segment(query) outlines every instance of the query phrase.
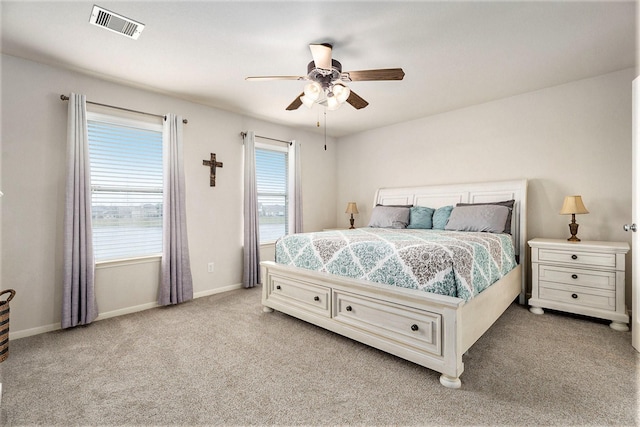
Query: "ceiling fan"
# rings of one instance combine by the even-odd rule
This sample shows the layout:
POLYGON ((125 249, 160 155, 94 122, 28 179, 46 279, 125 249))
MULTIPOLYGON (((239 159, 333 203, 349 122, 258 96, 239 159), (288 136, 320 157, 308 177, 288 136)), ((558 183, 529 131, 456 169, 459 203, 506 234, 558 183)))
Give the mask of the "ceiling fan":
POLYGON ((303 90, 285 110, 296 110, 303 104, 310 108, 316 103, 324 105, 330 110, 335 110, 346 102, 358 110, 367 106, 368 102, 348 88, 344 83, 359 81, 402 80, 405 74, 401 68, 379 69, 343 72, 341 63, 332 58, 332 45, 327 43, 309 45, 313 59, 307 66, 307 76, 263 76, 247 77, 246 80, 253 81, 280 80, 303 80, 310 81, 303 90))

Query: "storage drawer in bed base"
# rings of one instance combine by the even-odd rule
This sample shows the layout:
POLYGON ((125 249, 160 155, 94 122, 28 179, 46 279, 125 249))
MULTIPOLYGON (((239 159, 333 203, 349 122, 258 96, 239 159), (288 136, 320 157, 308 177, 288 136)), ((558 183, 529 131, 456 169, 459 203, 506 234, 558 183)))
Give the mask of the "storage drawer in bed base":
POLYGON ((435 356, 442 356, 442 316, 436 313, 415 309, 381 300, 347 292, 334 290, 332 300, 332 316, 336 321, 356 328, 385 340, 389 340, 408 348, 429 353, 435 356))
POLYGON ((331 317, 331 289, 327 287, 315 285, 307 282, 292 280, 293 279, 273 275, 270 280, 266 283, 267 298, 272 301, 285 303, 309 312, 326 317, 331 317))

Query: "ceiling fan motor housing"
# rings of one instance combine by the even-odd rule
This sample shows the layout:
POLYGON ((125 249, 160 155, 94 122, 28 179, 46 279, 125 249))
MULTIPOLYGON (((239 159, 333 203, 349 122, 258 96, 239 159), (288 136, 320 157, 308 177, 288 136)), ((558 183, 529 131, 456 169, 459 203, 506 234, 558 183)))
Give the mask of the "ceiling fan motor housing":
POLYGON ((309 80, 317 82, 324 88, 329 87, 333 81, 340 80, 342 73, 342 66, 340 62, 332 58, 332 69, 328 70, 317 68, 314 61, 312 61, 307 65, 308 72, 307 76, 309 80))

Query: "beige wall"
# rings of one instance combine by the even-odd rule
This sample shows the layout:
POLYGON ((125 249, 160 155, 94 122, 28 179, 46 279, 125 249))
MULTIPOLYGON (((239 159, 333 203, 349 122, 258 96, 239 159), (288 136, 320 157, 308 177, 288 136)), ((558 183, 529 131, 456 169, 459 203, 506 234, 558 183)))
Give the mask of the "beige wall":
MULTIPOLYGON (((386 187, 528 178, 528 237, 567 238, 569 217, 558 215, 565 194, 581 194, 590 214, 577 216, 580 239, 630 241, 630 235, 621 229, 631 218, 631 85, 636 70, 631 68, 617 72, 525 94, 342 138, 338 141, 338 184, 336 214, 338 222, 344 223, 347 215, 343 214, 347 201, 356 201, 361 212, 356 221, 356 226, 367 226, 376 187, 386 187)), ((627 270, 627 301, 630 305, 631 276, 627 270)))
MULTIPOLYGON (((301 151, 305 230, 311 231, 333 226, 335 222, 336 160, 335 141, 330 139, 325 153, 323 136, 269 123, 159 94, 8 56, 2 55, 2 192, 2 268, 0 278, 3 288, 14 288, 18 294, 11 304, 11 337, 15 338, 59 327, 61 304, 62 224, 64 195, 67 103, 59 99, 60 94, 85 93, 89 100, 160 114, 173 112, 189 119, 184 129, 184 151, 187 197, 188 235, 195 294, 204 295, 238 286, 242 278, 242 199, 243 147, 239 132, 252 129, 258 134, 286 140, 295 139, 301 142, 301 151), (209 187, 209 169, 201 165, 212 151, 225 166, 218 170, 216 188, 209 187), (215 273, 207 273, 207 262, 215 262, 215 273)), ((101 265, 96 272, 96 291, 101 318, 153 306, 156 300, 159 263, 153 260, 148 262, 101 265)))
MULTIPOLYGON (((569 218, 557 214, 565 194, 581 194, 591 214, 578 216, 581 239, 630 241, 620 226, 629 221, 631 213, 631 83, 636 70, 630 69, 380 129, 328 141, 328 151, 323 151, 324 137, 154 93, 3 55, 2 60, 2 150, 0 188, 6 194, 0 201, 1 235, 0 289, 13 288, 18 292, 11 305, 12 338, 58 328, 60 319, 62 230, 67 103, 60 101, 59 94, 73 92, 86 93, 87 99, 156 113, 175 112, 190 120, 184 131, 188 226, 195 294, 204 295, 239 285, 242 272, 242 145, 238 132, 250 129, 273 138, 301 140, 302 145, 304 216, 306 232, 349 224, 344 211, 347 201, 356 201, 361 212, 356 218, 356 226, 366 225, 376 187, 528 178, 529 182, 528 237, 567 237, 569 218), (215 189, 208 186, 208 169, 201 164, 213 151, 223 163, 215 189), (206 263, 215 262, 215 273, 207 273, 206 263)), ((96 274, 96 292, 102 317, 153 306, 157 293, 158 260, 149 262, 100 266, 96 274)), ((627 299, 630 303, 631 280, 628 273, 627 299)), ((265 248, 264 259, 272 257, 271 248, 265 248)))

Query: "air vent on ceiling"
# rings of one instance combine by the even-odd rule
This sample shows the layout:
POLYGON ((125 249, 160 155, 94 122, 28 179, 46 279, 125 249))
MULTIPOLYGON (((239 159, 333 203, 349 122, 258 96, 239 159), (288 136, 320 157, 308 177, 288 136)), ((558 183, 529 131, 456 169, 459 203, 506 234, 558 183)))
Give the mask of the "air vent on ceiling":
POLYGON ((125 36, 135 39, 137 39, 146 25, 132 20, 123 16, 110 11, 96 5, 94 4, 90 18, 90 23, 125 36))

